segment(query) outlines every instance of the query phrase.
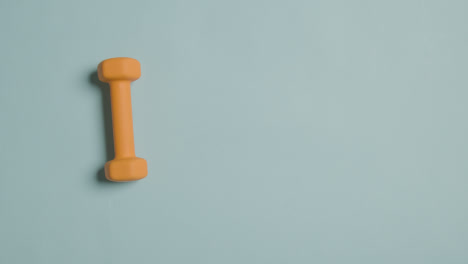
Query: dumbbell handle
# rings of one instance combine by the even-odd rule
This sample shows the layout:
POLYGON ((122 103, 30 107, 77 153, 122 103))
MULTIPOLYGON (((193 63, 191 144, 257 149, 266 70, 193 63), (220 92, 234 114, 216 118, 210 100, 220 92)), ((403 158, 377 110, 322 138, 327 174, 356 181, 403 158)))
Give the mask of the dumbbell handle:
POLYGON ((110 91, 112 114, 113 132, 115 155, 115 159, 131 158, 136 156, 135 155, 133 127, 131 99, 130 81, 124 80, 117 81, 113 81, 109 83, 110 87, 110 91))

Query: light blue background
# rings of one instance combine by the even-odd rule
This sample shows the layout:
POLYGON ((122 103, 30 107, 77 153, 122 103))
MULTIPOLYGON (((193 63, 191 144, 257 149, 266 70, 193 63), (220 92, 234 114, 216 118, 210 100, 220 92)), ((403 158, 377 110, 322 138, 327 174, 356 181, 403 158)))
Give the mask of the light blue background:
POLYGON ((347 1, 265 1, 253 0, 231 1, 109 1, 18 0, 0 2, 0 263, 198 263, 202 264, 277 263, 468 263, 468 30, 467 1, 347 1), (101 60, 118 56, 135 57, 142 63, 142 76, 132 87, 136 152, 150 164, 148 178, 134 183, 109 183, 102 179, 101 171, 108 158, 108 99, 92 75, 101 60))

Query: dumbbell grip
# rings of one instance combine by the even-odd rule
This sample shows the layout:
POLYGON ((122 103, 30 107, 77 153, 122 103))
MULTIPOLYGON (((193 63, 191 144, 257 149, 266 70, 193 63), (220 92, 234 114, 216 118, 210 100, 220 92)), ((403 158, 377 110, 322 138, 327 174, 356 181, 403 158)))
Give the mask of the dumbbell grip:
POLYGON ((114 141, 115 159, 119 159, 135 157, 134 137, 133 128, 131 98, 130 81, 122 80, 124 81, 115 81, 109 82, 110 88, 111 105, 112 111, 113 135, 114 141))

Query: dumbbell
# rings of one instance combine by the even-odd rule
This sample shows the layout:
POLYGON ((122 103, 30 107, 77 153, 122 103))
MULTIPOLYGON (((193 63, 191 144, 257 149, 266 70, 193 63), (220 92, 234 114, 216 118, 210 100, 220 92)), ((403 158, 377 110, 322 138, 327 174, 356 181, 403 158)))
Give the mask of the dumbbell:
POLYGON ((113 133, 115 154, 115 158, 105 164, 105 175, 108 180, 112 181, 121 182, 138 180, 147 176, 147 164, 146 160, 136 157, 135 153, 132 115, 130 83, 138 79, 141 75, 140 63, 136 59, 119 57, 121 58, 113 58, 102 61, 98 66, 98 76, 100 81, 109 83, 112 113, 113 133))

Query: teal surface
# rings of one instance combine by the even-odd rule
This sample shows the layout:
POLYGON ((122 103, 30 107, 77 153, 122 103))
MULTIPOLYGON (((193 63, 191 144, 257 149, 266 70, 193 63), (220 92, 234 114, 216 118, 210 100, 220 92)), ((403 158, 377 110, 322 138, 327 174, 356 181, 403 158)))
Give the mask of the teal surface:
POLYGON ((335 263, 378 264, 411 263, 468 263, 468 30, 467 1, 359 1, 296 1, 213 1, 109 1, 22 0, 0 2, 0 263, 69 263, 169 263, 231 264, 335 263), (148 178, 134 183, 109 183, 102 178, 103 163, 112 158, 108 90, 95 80, 94 70, 101 60, 118 56, 134 57, 142 63, 142 76, 132 87, 136 153, 150 164, 148 178))

